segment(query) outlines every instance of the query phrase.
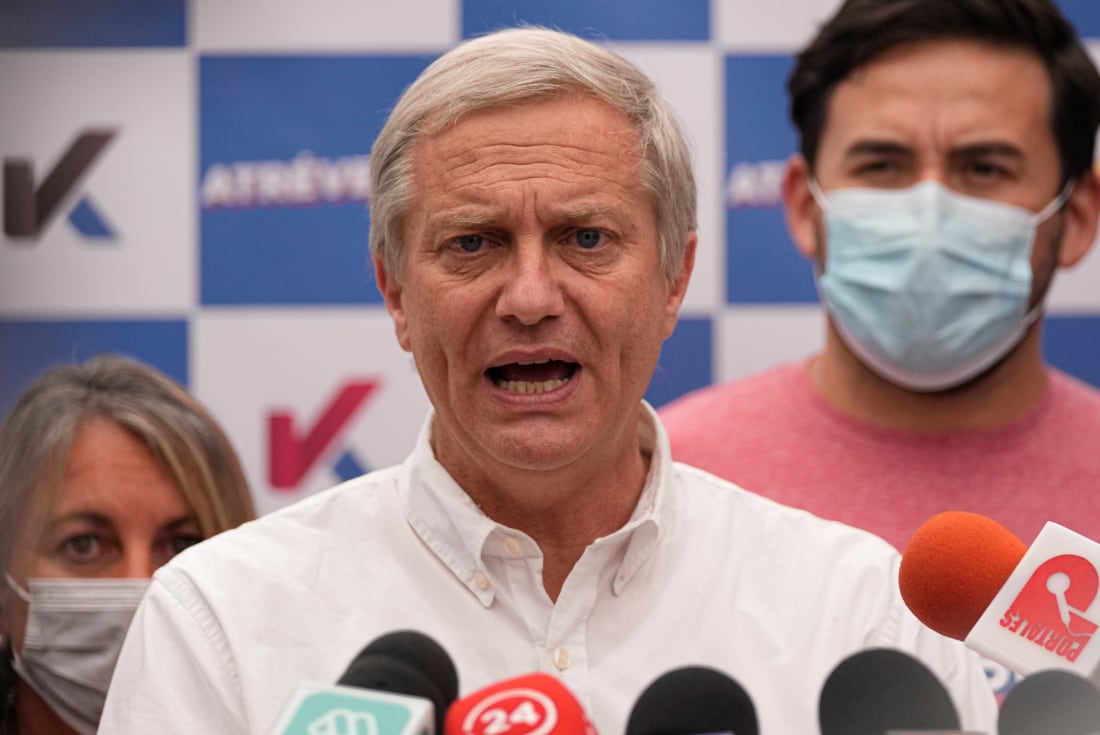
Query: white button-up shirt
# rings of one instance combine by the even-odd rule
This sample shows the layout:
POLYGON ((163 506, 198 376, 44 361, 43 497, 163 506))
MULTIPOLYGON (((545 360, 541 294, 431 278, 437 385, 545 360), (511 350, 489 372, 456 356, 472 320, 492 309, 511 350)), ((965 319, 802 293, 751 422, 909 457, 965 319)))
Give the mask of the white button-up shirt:
POLYGON ((299 682, 334 683, 364 644, 391 630, 415 629, 435 638, 455 660, 462 695, 507 678, 535 671, 554 673, 575 693, 602 735, 621 734, 634 702, 648 683, 676 666, 705 665, 725 671, 747 690, 755 704, 761 732, 772 735, 817 733, 818 695, 829 672, 846 656, 868 647, 897 647, 922 659, 948 687, 967 728, 994 733, 995 703, 978 661, 960 645, 924 628, 906 609, 897 590, 898 553, 878 537, 771 502, 701 471, 671 461, 665 434, 648 406, 639 436, 652 464, 634 517, 621 529, 590 544, 566 580, 555 604, 542 588, 542 552, 528 535, 495 522, 479 510, 432 455, 427 424, 411 456, 401 465, 365 475, 193 547, 159 570, 129 632, 108 697, 100 733, 267 733, 299 682))

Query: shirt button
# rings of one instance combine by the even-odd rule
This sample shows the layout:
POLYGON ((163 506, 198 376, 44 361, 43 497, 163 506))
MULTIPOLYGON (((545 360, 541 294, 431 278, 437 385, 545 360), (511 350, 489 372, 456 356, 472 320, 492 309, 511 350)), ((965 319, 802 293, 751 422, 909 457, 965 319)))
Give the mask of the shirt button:
POLYGON ((560 671, 564 671, 570 665, 570 657, 566 648, 562 647, 558 647, 553 651, 552 660, 555 667, 560 671))
POLYGON ((520 556, 523 550, 521 542, 517 539, 513 537, 508 537, 504 543, 504 549, 507 555, 514 558, 520 556))
POLYGON ((482 590, 487 590, 490 586, 490 582, 486 575, 479 572, 475 577, 475 583, 478 588, 482 590))

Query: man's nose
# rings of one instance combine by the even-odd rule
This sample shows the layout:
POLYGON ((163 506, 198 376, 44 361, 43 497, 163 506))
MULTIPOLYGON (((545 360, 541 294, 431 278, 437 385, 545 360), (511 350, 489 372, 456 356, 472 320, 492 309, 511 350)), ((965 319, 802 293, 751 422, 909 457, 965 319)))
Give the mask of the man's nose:
POLYGON ((531 241, 525 242, 520 241, 514 248, 508 268, 504 268, 504 278, 496 309, 497 316, 504 319, 514 319, 524 325, 533 326, 545 318, 562 315, 565 301, 559 280, 559 269, 562 264, 556 261, 543 243, 531 241))

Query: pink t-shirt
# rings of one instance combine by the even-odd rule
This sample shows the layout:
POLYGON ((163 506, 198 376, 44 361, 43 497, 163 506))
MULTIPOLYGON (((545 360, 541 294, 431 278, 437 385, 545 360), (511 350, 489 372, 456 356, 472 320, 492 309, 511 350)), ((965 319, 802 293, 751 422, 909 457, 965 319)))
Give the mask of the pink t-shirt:
POLYGON ((970 510, 995 519, 1030 544, 1045 522, 1050 519, 1093 539, 1100 540, 1100 392, 1069 376, 1050 369, 1048 387, 1038 404, 1026 415, 997 429, 938 433, 924 433, 877 427, 852 418, 831 407, 816 391, 803 364, 782 366, 751 378, 701 389, 666 406, 659 412, 670 436, 673 458, 722 476, 749 490, 824 517, 872 531, 902 550, 922 522, 944 510, 970 510))

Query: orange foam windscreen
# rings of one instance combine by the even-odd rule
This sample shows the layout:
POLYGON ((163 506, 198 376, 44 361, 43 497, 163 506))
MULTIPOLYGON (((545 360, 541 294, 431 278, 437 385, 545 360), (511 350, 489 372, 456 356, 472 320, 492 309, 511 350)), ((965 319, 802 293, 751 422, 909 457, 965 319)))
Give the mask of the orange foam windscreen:
POLYGON ((1004 526, 980 514, 960 511, 949 511, 934 516, 918 529, 903 552, 899 581, 901 594, 907 606, 925 625, 948 637, 963 641, 1027 551, 1027 546, 1004 526))

